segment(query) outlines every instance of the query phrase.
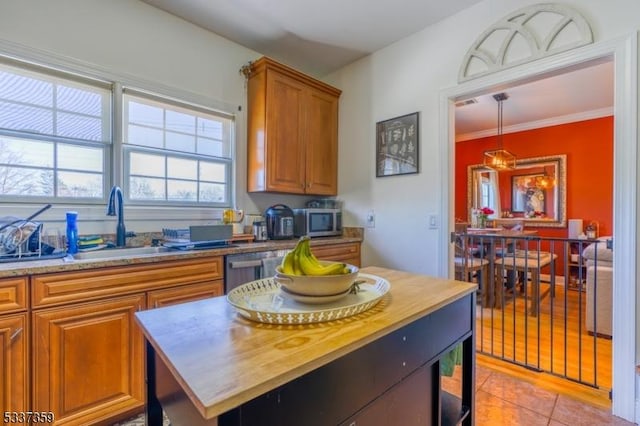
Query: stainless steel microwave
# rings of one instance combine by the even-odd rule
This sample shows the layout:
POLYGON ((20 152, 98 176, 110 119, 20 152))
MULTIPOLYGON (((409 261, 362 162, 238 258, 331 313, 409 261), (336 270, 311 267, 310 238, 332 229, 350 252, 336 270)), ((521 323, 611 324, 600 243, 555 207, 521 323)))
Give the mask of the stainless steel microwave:
POLYGON ((341 209, 321 208, 302 208, 300 209, 293 209, 294 215, 294 234, 296 237, 305 236, 313 237, 342 235, 342 214, 341 209))

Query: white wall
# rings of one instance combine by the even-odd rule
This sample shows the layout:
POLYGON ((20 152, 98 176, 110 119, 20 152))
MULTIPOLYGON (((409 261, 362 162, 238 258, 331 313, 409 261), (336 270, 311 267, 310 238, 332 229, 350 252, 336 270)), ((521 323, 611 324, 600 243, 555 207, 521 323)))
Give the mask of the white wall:
MULTIPOLYGON (((265 194, 246 194, 246 96, 244 78, 239 72, 241 66, 262 55, 202 29, 137 0, 20 0, 0 0, 0 43, 37 56, 50 56, 81 66, 188 93, 209 101, 210 105, 237 114, 237 207, 251 213, 259 213, 272 204, 284 202, 294 207, 300 207, 308 197, 284 196, 265 194), (242 112, 237 111, 237 106, 242 106, 242 112)), ((80 233, 109 233, 115 230, 114 219, 104 216, 105 207, 79 209, 72 206, 55 206, 37 219, 62 226, 66 209, 77 209, 79 213, 80 233)), ((170 221, 171 210, 164 215, 155 209, 156 220, 148 220, 148 211, 133 211, 126 206, 127 230, 143 232, 160 230, 164 226, 182 226, 195 220, 170 221)), ((9 215, 24 217, 36 210, 39 205, 21 209, 5 204, 0 206, 0 216, 9 215)), ((199 215, 205 222, 217 215, 204 212, 199 215)))
MULTIPOLYGON (((443 21, 377 52, 330 75, 327 80, 343 90, 340 107, 339 193, 345 202, 345 223, 363 226, 366 213, 373 208, 376 214, 375 229, 366 229, 363 250, 363 265, 374 264, 428 274, 437 274, 440 253, 437 247, 441 232, 446 232, 447 218, 440 218, 440 230, 428 230, 428 215, 439 212, 444 189, 439 181, 442 170, 438 133, 439 119, 439 95, 441 90, 455 86, 460 65, 467 50, 481 33, 504 16, 522 7, 539 2, 522 0, 486 0, 443 21), (420 174, 379 178, 375 177, 375 122, 420 110, 420 174)), ((612 39, 635 32, 640 28, 640 2, 632 0, 619 0, 604 2, 597 0, 562 2, 578 10, 591 23, 596 41, 612 39)))
MULTIPOLYGON (((437 231, 428 229, 428 216, 441 210, 446 189, 440 181, 440 175, 451 173, 442 162, 443 154, 440 144, 440 96, 444 90, 456 87, 459 68, 466 52, 478 36, 498 20, 522 7, 540 2, 523 0, 486 0, 474 6, 350 65, 327 77, 328 82, 344 89, 340 106, 339 192, 344 200, 346 224, 363 224, 366 213, 373 209, 376 214, 376 227, 366 230, 363 248, 363 266, 376 265, 435 275, 444 274, 439 269, 441 257, 448 255, 439 251, 439 245, 448 230, 448 218, 439 217, 440 227, 437 231), (375 122, 420 110, 420 174, 375 178, 375 122)), ((591 23, 595 42, 628 37, 635 39, 640 28, 640 2, 633 0, 582 0, 578 1, 561 1, 577 10, 591 23)), ((638 354, 640 325, 636 314, 636 354, 638 354)), ((636 304, 640 303, 640 292, 636 291, 636 304)), ((622 368, 632 376, 626 363, 622 368)), ((637 249, 633 256, 637 264, 637 249)), ((630 412, 625 405, 625 417, 630 412)), ((637 414, 640 418, 640 400, 637 414)))

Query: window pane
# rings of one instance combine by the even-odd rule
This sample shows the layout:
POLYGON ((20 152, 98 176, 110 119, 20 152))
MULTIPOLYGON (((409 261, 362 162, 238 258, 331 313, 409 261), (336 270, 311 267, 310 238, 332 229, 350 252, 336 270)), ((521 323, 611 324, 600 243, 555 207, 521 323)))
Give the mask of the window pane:
POLYGON ((13 165, 25 165, 39 167, 53 167, 53 143, 49 142, 31 141, 12 138, 8 138, 0 137, 0 164, 13 165))
POLYGON ((198 135, 206 137, 215 139, 222 140, 223 136, 222 130, 223 126, 222 122, 199 117, 198 120, 198 135))
POLYGON ((85 170, 83 171, 103 172, 103 151, 102 149, 63 144, 58 144, 58 167, 62 169, 85 170))
POLYGON ((7 65, 0 62, 0 127, 15 132, 15 137, 0 137, 0 165, 4 180, 0 185, 0 200, 4 196, 28 196, 50 197, 54 203, 57 197, 72 198, 93 198, 100 199, 104 198, 105 166, 108 145, 94 142, 111 142, 111 91, 104 83, 59 71, 47 71, 44 67, 36 69, 30 65, 7 65))
MULTIPOLYGON (((155 159, 149 154, 140 155, 141 150, 134 147, 125 147, 130 157, 129 170, 125 170, 125 175, 134 178, 145 177, 164 178, 165 194, 167 201, 190 204, 199 202, 229 204, 230 190, 229 163, 220 159, 231 158, 232 147, 231 142, 233 120, 228 117, 206 109, 189 105, 172 99, 165 102, 161 95, 148 95, 137 92, 133 89, 125 89, 124 97, 125 145, 139 145, 156 148, 152 150, 166 162, 166 170, 160 166, 159 158, 155 159), (202 183, 207 183, 203 190, 202 183)), ((160 199, 156 194, 154 199, 148 196, 148 200, 160 199)))
POLYGON ((88 117, 79 115, 59 112, 57 118, 57 127, 56 134, 60 136, 86 140, 95 141, 102 141, 102 132, 103 130, 101 118, 88 117))
POLYGON ((138 177, 131 177, 129 181, 129 199, 146 200, 165 200, 165 183, 164 179, 158 179, 138 177))
POLYGON ((221 184, 201 183, 200 186, 200 202, 213 202, 224 203, 230 201, 225 198, 225 185, 221 184))
POLYGON ((126 143, 144 146, 154 147, 159 148, 163 148, 163 134, 162 130, 141 127, 134 125, 129 125, 128 129, 128 138, 126 143))
POLYGON ((171 110, 166 110, 166 129, 169 130, 191 134, 195 134, 195 125, 196 121, 195 116, 171 110))
POLYGON ((146 126, 162 128, 164 120, 163 115, 163 110, 160 108, 133 101, 128 102, 128 117, 129 122, 139 124, 146 126))
POLYGON ((49 82, 37 79, 30 76, 22 75, 9 71, 0 70, 0 98, 18 102, 27 103, 42 106, 53 107, 53 84, 49 82))
POLYGON ((217 182, 223 183, 226 182, 226 165, 224 164, 208 162, 200 161, 200 178, 202 181, 217 182))
POLYGON ((193 160, 174 158, 169 157, 167 161, 167 176, 173 178, 189 179, 193 180, 197 180, 197 161, 193 160))
POLYGON ((24 168, 4 166, 0 166, 0 194, 7 195, 32 196, 53 196, 53 172, 49 170, 28 169, 24 168))
POLYGON ((58 172, 58 196, 65 197, 78 197, 101 198, 103 193, 103 188, 102 175, 91 173, 65 172, 58 172))
POLYGON ((53 135, 53 114, 52 110, 29 106, 21 105, 0 101, 0 127, 13 130, 53 135))
POLYGON ((166 148, 171 150, 191 153, 195 152, 195 136, 175 133, 171 132, 166 132, 166 148))
POLYGON ((156 177, 166 177, 165 166, 165 156, 146 154, 131 152, 130 155, 130 175, 138 175, 156 177))
POLYGON ((202 138, 198 138, 198 153, 200 154, 223 158, 230 158, 230 153, 225 150, 225 146, 222 142, 210 139, 202 138))
POLYGON ((176 201, 197 201, 197 186, 196 182, 175 180, 168 180, 168 199, 176 201))
POLYGON ((62 86, 58 86, 57 99, 58 108, 63 109, 70 112, 74 112, 86 115, 90 115, 99 118, 103 115, 102 107, 102 96, 97 93, 93 93, 89 91, 78 88, 62 86))

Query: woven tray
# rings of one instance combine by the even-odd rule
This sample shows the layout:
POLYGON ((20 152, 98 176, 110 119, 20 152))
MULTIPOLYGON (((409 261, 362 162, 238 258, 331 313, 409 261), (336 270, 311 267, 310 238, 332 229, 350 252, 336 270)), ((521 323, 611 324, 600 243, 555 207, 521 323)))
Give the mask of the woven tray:
POLYGON ((280 286, 272 277, 254 281, 244 284, 230 291, 227 297, 228 302, 233 306, 241 316, 257 322, 273 324, 308 324, 335 320, 359 314, 375 306, 390 289, 390 284, 387 280, 374 275, 359 273, 358 280, 364 280, 364 283, 359 284, 359 291, 355 294, 349 294, 337 301, 321 305, 301 303, 292 299, 284 292, 280 290, 280 286))

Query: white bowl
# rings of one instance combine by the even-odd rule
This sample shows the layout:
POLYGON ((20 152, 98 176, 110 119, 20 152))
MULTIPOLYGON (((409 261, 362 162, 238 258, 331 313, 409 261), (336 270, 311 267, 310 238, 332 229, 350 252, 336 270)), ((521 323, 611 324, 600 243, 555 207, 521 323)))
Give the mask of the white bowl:
POLYGON ((331 303, 341 299, 345 297, 349 294, 350 290, 334 295, 320 296, 316 296, 302 295, 291 292, 284 287, 280 286, 281 293, 290 298, 298 302, 305 304, 322 304, 331 303))
MULTIPOLYGON (((280 265, 276 269, 276 273, 274 276, 274 280, 291 293, 308 296, 325 296, 341 294, 346 292, 354 282, 358 274, 358 267, 348 264, 344 264, 349 268, 351 272, 346 274, 318 276, 304 275, 292 275, 282 273, 280 265)), ((319 261, 323 264, 338 263, 327 261, 319 261)))

